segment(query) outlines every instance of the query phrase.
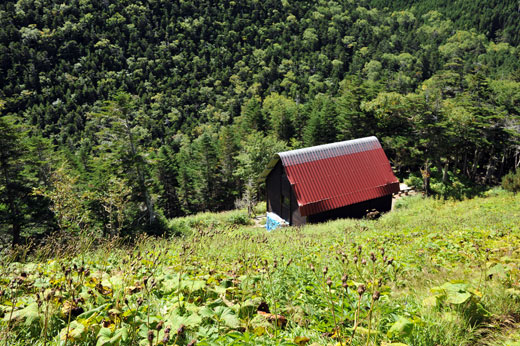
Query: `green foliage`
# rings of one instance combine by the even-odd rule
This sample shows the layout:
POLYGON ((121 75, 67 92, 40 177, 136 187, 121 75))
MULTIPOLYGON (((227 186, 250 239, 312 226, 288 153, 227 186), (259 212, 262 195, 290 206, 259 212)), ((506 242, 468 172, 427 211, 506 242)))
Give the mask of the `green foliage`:
POLYGON ((431 304, 440 309, 446 308, 448 306, 455 306, 460 313, 473 325, 480 323, 486 318, 490 316, 489 312, 483 307, 480 301, 482 295, 478 290, 474 290, 468 287, 468 284, 463 282, 447 282, 441 286, 432 288, 431 290, 434 295, 425 299, 424 304, 427 305, 431 304))
POLYGON ((503 190, 494 190, 490 197, 479 197, 461 202, 412 197, 402 198, 406 205, 376 220, 342 220, 299 228, 286 228, 275 232, 249 227, 237 227, 235 220, 247 212, 206 213, 171 220, 189 231, 183 236, 170 239, 141 238, 129 247, 114 240, 101 243, 99 247, 75 252, 67 258, 34 258, 24 262, 10 262, 3 256, 0 269, 0 337, 11 345, 24 343, 124 345, 151 344, 185 345, 194 340, 203 345, 255 344, 276 345, 284 344, 403 345, 463 345, 511 343, 516 335, 507 327, 520 311, 518 259, 520 204, 517 195, 503 190))
POLYGON ((0 186, 0 247, 5 247, 9 241, 14 245, 22 243, 24 238, 40 234, 54 226, 54 219, 49 209, 49 200, 33 193, 33 189, 49 185, 49 167, 51 160, 52 147, 50 143, 37 134, 29 138, 29 129, 21 124, 19 119, 9 116, 0 115, 0 133, 2 133, 0 140, 0 169, 1 173, 0 186))
POLYGON ((515 172, 510 172, 503 177, 502 180, 501 184, 504 189, 516 193, 520 191, 520 170, 515 170, 515 172))
POLYGON ((251 221, 246 210, 234 210, 217 214, 205 212, 206 213, 199 213, 191 216, 179 217, 168 220, 167 226, 169 235, 174 236, 182 235, 183 236, 187 236, 192 234, 194 230, 198 229, 203 230, 211 230, 217 228, 225 228, 235 226, 249 225, 251 221))
MULTIPOLYGON (((457 175, 451 172, 444 172, 436 167, 431 168, 431 179, 430 183, 431 193, 435 196, 441 197, 447 199, 456 199, 461 200, 467 198, 471 198, 482 194, 485 190, 484 186, 473 183, 465 176, 457 175)), ((412 186, 419 191, 424 191, 423 184, 423 177, 413 174, 412 174, 404 181, 408 186, 412 186)))

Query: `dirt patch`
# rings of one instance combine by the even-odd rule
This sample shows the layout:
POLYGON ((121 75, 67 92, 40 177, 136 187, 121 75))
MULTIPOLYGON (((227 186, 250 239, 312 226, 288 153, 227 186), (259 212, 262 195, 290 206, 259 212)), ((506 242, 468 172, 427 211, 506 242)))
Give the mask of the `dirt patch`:
POLYGON ((396 201, 407 196, 412 196, 417 194, 417 192, 414 187, 410 187, 403 183, 400 183, 400 191, 392 196, 392 208, 393 210, 396 202, 396 201))
POLYGON ((255 216, 253 219, 254 224, 253 227, 258 228, 265 228, 266 220, 266 216, 264 215, 257 215, 259 216, 255 216))

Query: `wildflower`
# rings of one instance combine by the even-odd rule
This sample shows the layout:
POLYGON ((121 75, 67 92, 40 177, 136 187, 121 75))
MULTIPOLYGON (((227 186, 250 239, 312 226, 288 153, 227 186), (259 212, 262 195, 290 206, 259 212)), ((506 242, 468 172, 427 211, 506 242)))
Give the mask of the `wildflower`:
POLYGON ((185 325, 183 324, 181 324, 177 331, 177 335, 180 336, 184 334, 185 329, 185 325))
POLYGON ((348 281, 348 274, 344 274, 342 277, 342 282, 344 282, 344 283, 348 281))
POLYGON ((169 332, 169 329, 166 329, 165 332, 162 342, 162 343, 166 345, 168 342, 170 337, 169 332), (167 330, 168 332, 166 332, 167 330))
POLYGON ((328 277, 326 281, 327 286, 330 288, 332 284, 332 282, 331 277, 328 277))
POLYGON ((149 330, 148 333, 147 338, 150 345, 152 345, 154 337, 154 332, 151 330, 149 330))
POLYGON ((360 296, 362 296, 366 290, 366 289, 365 285, 361 284, 358 288, 357 291, 360 296))
POLYGON ((157 324, 156 329, 156 330, 160 331, 162 328, 164 324, 164 321, 161 321, 157 324))
POLYGON ((375 291, 373 294, 372 299, 375 301, 379 300, 380 296, 380 292, 379 291, 375 291))
POLYGON ((46 301, 50 301, 53 297, 55 293, 53 290, 48 290, 45 294, 44 298, 45 300, 46 301))

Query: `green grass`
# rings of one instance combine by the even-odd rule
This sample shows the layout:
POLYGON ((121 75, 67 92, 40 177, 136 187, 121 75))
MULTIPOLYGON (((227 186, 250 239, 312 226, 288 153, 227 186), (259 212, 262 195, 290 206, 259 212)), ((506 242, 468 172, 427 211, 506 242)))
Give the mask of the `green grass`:
POLYGON ((143 238, 130 247, 117 240, 107 241, 97 248, 57 258, 45 258, 41 255, 18 262, 11 261, 17 256, 5 256, 0 267, 0 338, 8 345, 61 345, 65 344, 90 345, 186 345, 192 340, 198 340, 197 345, 312 345, 399 345, 517 345, 519 336, 516 330, 520 321, 520 197, 496 188, 481 197, 459 202, 409 197, 398 201, 395 210, 376 220, 342 220, 299 228, 286 228, 270 232, 251 226, 243 211, 214 214, 202 214, 170 221, 170 229, 184 236, 167 239, 143 238))

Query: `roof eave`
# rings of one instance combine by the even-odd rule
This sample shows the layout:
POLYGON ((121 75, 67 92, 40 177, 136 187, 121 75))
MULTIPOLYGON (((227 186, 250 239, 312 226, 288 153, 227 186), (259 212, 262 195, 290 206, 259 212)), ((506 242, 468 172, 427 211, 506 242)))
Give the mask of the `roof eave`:
POLYGON ((278 153, 274 155, 274 156, 269 162, 264 170, 260 175, 256 181, 260 183, 265 181, 267 177, 274 168, 280 159, 280 157, 278 153))

